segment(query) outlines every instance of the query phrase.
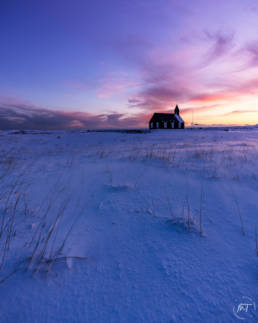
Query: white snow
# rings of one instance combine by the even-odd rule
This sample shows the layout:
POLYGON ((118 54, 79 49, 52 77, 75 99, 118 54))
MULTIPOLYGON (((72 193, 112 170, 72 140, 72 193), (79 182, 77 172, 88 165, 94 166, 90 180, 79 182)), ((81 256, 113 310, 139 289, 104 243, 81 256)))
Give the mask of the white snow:
MULTIPOLYGON (((44 323, 49 322, 129 323, 134 322, 239 322, 233 313, 233 307, 238 305, 235 300, 244 296, 254 300, 258 306, 257 289, 258 271, 255 240, 255 225, 258 231, 258 206, 257 202, 258 182, 258 128, 237 130, 159 130, 144 134, 135 134, 103 132, 34 132, 26 134, 0 132, 0 227, 4 223, 0 244, 2 266, 0 270, 0 322, 44 323)), ((248 322, 258 322, 251 312, 248 322)))
POLYGON ((184 122, 183 121, 182 119, 179 115, 175 114, 174 115, 180 124, 184 122))

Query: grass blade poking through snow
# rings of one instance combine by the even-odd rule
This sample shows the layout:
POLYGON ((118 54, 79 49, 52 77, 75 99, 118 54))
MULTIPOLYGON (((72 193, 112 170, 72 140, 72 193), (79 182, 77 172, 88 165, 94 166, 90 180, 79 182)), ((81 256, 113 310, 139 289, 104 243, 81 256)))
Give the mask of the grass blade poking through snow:
POLYGON ((201 184, 200 200, 200 210, 199 214, 200 230, 200 236, 203 236, 203 212, 204 196, 204 190, 203 181, 201 184))
POLYGON ((243 220, 239 205, 238 201, 236 198, 234 199, 237 212, 239 216, 240 222, 241 227, 242 235, 245 236, 245 233, 243 220))

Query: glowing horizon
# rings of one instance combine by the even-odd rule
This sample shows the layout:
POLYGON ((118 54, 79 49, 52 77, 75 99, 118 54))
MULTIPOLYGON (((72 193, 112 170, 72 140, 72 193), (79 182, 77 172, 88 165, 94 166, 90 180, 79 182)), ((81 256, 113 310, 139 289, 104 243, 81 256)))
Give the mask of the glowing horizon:
POLYGON ((198 0, 191 4, 186 0, 144 0, 140 2, 135 0, 112 0, 108 2, 100 0, 94 2, 79 0, 75 3, 71 1, 47 0, 40 4, 33 1, 5 3, 1 8, 0 31, 2 42, 0 66, 0 129, 22 128, 43 129, 86 128, 114 128, 147 127, 149 117, 156 111, 170 111, 177 103, 187 125, 194 123, 205 125, 251 125, 258 124, 258 39, 256 31, 258 26, 258 6, 255 0, 245 0, 212 1, 198 0))

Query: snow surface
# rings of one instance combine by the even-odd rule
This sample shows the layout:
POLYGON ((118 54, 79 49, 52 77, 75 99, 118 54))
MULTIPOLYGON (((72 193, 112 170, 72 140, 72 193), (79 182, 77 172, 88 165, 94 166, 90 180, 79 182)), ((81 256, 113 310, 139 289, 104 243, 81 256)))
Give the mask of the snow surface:
MULTIPOLYGON (((239 322, 232 312, 238 298, 246 295, 258 304, 257 289, 258 271, 255 240, 255 225, 258 229, 258 165, 258 129, 224 130, 185 130, 174 131, 160 130, 142 134, 102 132, 34 132, 23 134, 8 132, 0 132, 0 171, 1 176, 0 221, 6 213, 6 231, 0 239, 1 257, 9 233, 10 246, 0 271, 0 322, 44 323, 49 322, 87 322, 91 323, 122 322, 239 322), (37 261, 31 262, 35 240, 43 222, 41 245, 46 241, 46 234, 55 228, 41 265, 37 268, 37 261), (55 256, 59 258, 50 265, 45 260, 55 256), (200 234, 200 212, 202 216, 203 234, 200 234), (67 235, 67 239, 63 248, 59 248, 67 235), (61 214, 55 226, 57 214, 61 214)), ((257 322, 257 313, 246 321, 257 322)))
POLYGON ((179 123, 183 123, 183 121, 181 117, 179 115, 175 114, 174 115, 179 122, 179 123))

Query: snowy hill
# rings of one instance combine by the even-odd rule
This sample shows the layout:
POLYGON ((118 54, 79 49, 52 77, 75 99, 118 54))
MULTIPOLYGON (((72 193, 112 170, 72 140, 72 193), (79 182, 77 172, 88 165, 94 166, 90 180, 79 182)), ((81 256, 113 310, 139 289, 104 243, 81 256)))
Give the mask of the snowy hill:
POLYGON ((256 238, 258 227, 258 206, 257 202, 258 180, 258 130, 254 128, 234 130, 207 130, 159 131, 148 133, 76 132, 36 132, 23 134, 19 132, 2 132, 0 136, 0 174, 1 178, 0 205, 0 246, 1 250, 0 267, 0 304, 1 322, 43 322, 104 322, 124 323, 139 322, 239 322, 237 316, 247 318, 248 322, 257 322, 257 316, 253 304, 258 304, 257 291, 258 265, 256 238), (246 312, 236 310, 243 297, 248 297, 253 303, 246 312))

